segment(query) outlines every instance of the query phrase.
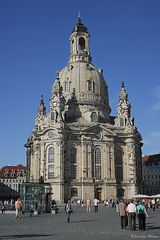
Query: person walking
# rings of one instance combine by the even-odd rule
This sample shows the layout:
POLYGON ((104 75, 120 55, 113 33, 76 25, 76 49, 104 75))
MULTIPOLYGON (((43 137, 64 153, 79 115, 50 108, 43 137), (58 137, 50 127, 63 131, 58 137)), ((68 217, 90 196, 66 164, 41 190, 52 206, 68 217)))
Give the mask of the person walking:
POLYGON ((20 198, 15 202, 16 218, 21 218, 22 204, 20 198))
POLYGON ((146 227, 146 217, 148 217, 148 215, 145 207, 143 202, 141 201, 140 201, 137 206, 137 208, 136 206, 138 218, 139 224, 139 230, 141 230, 145 231, 146 227))
POLYGON ((89 197, 86 202, 86 210, 87 212, 91 212, 91 201, 89 197))
POLYGON ((4 203, 1 207, 1 210, 2 214, 5 213, 5 207, 4 203))
POLYGON ((136 206, 133 202, 133 200, 131 200, 127 207, 127 211, 129 220, 129 226, 130 230, 135 231, 136 229, 136 206))
POLYGON ((123 199, 121 199, 119 204, 118 207, 118 213, 120 217, 121 221, 121 229, 125 229, 124 228, 126 229, 127 222, 126 221, 127 213, 126 209, 126 205, 123 199))
POLYGON ((98 205, 100 201, 96 198, 93 200, 94 208, 94 212, 98 212, 98 205))
POLYGON ((67 221, 69 224, 70 220, 70 217, 72 210, 71 202, 69 201, 68 201, 65 207, 65 210, 67 214, 67 221))
POLYGON ((155 199, 153 199, 151 200, 152 206, 153 211, 155 211, 155 199))
POLYGON ((30 217, 32 217, 34 213, 34 209, 33 204, 31 204, 30 209, 30 217))

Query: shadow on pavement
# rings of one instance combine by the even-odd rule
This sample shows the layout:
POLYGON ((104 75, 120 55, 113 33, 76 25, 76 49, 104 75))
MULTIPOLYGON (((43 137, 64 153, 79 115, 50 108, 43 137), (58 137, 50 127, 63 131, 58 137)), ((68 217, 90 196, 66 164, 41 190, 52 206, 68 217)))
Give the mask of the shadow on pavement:
POLYGON ((160 226, 156 226, 152 225, 150 226, 148 226, 147 229, 148 230, 160 229, 160 226))
POLYGON ((79 220, 75 221, 71 221, 70 223, 75 223, 82 222, 86 222, 97 221, 95 220, 79 220))
POLYGON ((27 238, 40 237, 44 237, 53 236, 53 233, 52 235, 50 234, 17 234, 15 235, 10 235, 0 236, 0 240, 7 239, 22 238, 27 238))

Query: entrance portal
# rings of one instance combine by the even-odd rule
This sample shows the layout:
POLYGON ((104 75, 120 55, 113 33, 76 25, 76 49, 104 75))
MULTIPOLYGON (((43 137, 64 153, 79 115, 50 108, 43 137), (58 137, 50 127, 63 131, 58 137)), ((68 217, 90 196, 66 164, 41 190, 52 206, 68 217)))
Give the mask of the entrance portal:
POLYGON ((96 197, 99 201, 103 200, 100 198, 102 198, 101 194, 102 196, 102 188, 96 188, 95 191, 95 199, 96 197))

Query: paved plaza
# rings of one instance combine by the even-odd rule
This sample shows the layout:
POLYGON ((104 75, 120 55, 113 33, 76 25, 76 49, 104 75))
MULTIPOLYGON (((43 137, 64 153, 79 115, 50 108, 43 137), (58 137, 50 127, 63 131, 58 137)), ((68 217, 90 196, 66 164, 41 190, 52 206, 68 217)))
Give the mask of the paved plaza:
POLYGON ((30 218, 29 214, 24 214, 21 219, 15 219, 15 215, 7 213, 0 215, 0 240, 5 239, 10 239, 17 240, 15 239, 30 240, 69 240, 90 240, 90 239, 94 240, 117 239, 123 240, 124 239, 160 239, 160 209, 155 211, 149 210, 149 217, 147 220, 147 226, 146 231, 138 231, 138 225, 136 231, 125 230, 121 230, 120 225, 120 221, 119 217, 116 212, 115 208, 107 208, 103 206, 99 206, 99 213, 94 213, 92 208, 92 213, 86 213, 86 208, 77 207, 73 207, 74 212, 71 216, 71 222, 67 224, 67 217, 64 211, 64 207, 60 207, 59 206, 60 210, 59 214, 48 214, 36 215, 30 218))

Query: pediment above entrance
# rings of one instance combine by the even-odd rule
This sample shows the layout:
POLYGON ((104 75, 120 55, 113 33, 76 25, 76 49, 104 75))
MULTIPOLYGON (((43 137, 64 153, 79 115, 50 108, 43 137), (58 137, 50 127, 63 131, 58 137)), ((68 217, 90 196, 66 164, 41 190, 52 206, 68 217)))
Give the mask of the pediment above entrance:
POLYGON ((115 132, 111 129, 106 128, 106 127, 99 124, 97 124, 93 126, 85 129, 84 128, 82 132, 83 134, 83 135, 87 136, 91 136, 89 137, 93 136, 93 138, 101 140, 102 138, 106 140, 108 137, 108 139, 111 138, 115 138, 113 137, 117 136, 115 132))
POLYGON ((59 137, 59 136, 58 132, 56 128, 50 128, 46 129, 39 135, 44 136, 45 139, 58 139, 59 137))

